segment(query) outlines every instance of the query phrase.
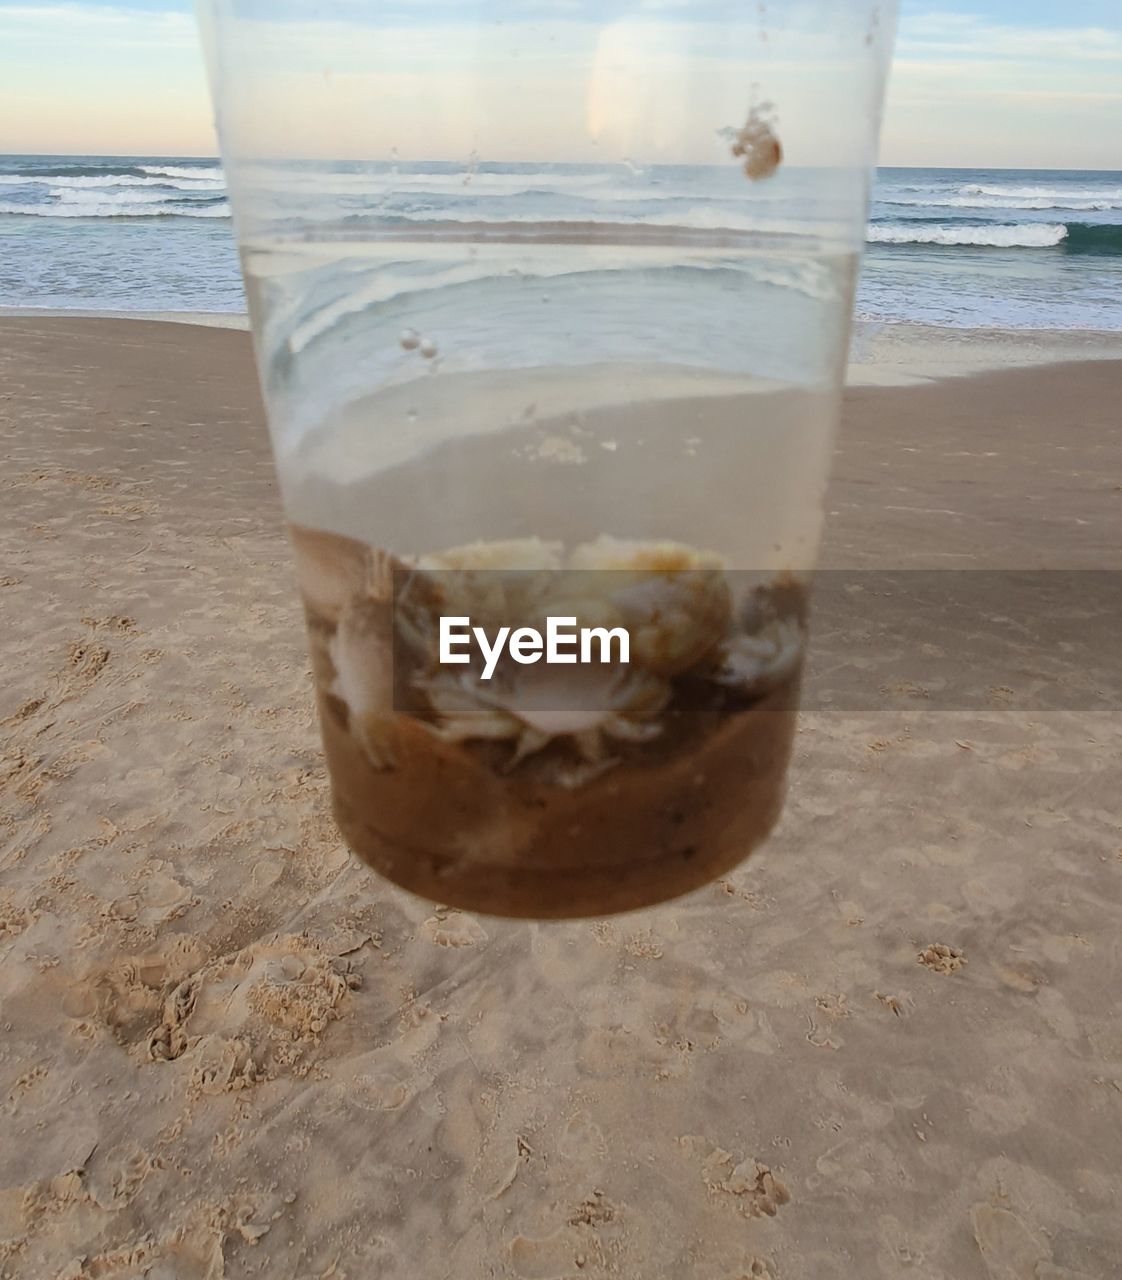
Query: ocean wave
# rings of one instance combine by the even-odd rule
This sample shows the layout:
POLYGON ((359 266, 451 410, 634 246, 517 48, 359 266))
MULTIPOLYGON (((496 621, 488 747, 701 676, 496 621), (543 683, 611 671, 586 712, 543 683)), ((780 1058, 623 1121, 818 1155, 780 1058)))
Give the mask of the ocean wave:
POLYGON ((1070 224, 1068 228, 1068 236, 1062 247, 1069 253, 1115 256, 1122 256, 1122 225, 1070 224))
POLYGON ((225 200, 225 192, 221 190, 191 193, 189 200, 183 192, 173 192, 167 189, 141 189, 131 188, 120 191, 99 188, 59 190, 51 193, 57 203, 46 206, 28 206, 55 209, 71 205, 86 207, 92 204, 103 206, 122 206, 148 204, 180 204, 191 207, 205 207, 208 203, 225 200))
POLYGON ((224 218, 230 216, 229 204, 224 201, 219 204, 120 204, 109 201, 41 206, 0 203, 0 215, 25 216, 47 218, 128 218, 169 216, 191 218, 224 218))
POLYGON ((997 184, 970 184, 959 188, 961 194, 969 196, 988 196, 1022 198, 1047 198, 1105 200, 1115 201, 1122 200, 1122 187, 1110 190, 1098 189, 1075 189, 1068 187, 1032 186, 1012 186, 997 184))
POLYGON ((224 181, 206 178, 195 180, 128 174, 96 175, 82 175, 74 176, 59 174, 14 175, 2 174, 0 178, 0 186, 47 186, 58 189, 83 190, 90 189, 99 190, 115 187, 158 187, 189 192, 198 191, 216 191, 225 189, 224 181))
MULTIPOLYGON (((919 222, 875 223, 867 227, 866 240, 871 244, 993 248, 1053 248, 1061 245, 1075 252, 1122 252, 1122 226, 1068 226, 1062 223, 1028 223, 1009 225, 947 225, 919 222)), ((499 222, 478 221, 458 223, 449 219, 447 210, 421 210, 406 216, 389 216, 378 219, 382 225, 406 228, 412 223, 430 225, 440 223, 480 229, 505 225, 554 226, 574 229, 589 227, 601 231, 615 224, 625 235, 628 228, 650 228, 668 231, 774 235, 789 235, 794 229, 787 220, 753 216, 743 217, 718 206, 700 206, 648 216, 638 220, 617 222, 585 213, 578 217, 555 217, 544 221, 533 215, 507 215, 499 222)))
POLYGON ((1122 224, 1062 223, 1029 223, 1006 225, 945 225, 917 221, 900 223, 874 223, 868 228, 867 241, 871 244, 993 248, 1059 249, 1068 254, 1122 257, 1122 224))
POLYGON ((878 202, 885 205, 911 207, 982 209, 1038 211, 1051 209, 1089 212, 1122 209, 1122 200, 1050 196, 1025 197, 976 195, 954 196, 932 194, 926 198, 914 198, 886 195, 879 197, 878 202))
POLYGON ((224 174, 221 167, 212 165, 204 166, 172 166, 150 165, 141 164, 137 167, 145 174, 176 178, 193 178, 201 180, 218 181, 224 181, 224 174))
POLYGON ((30 180, 45 174, 53 174, 72 178, 82 176, 97 176, 109 173, 126 173, 141 176, 141 168, 128 163, 122 157, 120 163, 110 164, 105 162, 90 164, 79 164, 68 162, 61 157, 43 158, 36 162, 23 167, 18 167, 10 163, 19 157, 7 156, 3 158, 5 172, 9 177, 30 180))
POLYGON ((1068 236, 1069 228, 1063 224, 1031 224, 976 226, 947 226, 912 223, 874 224, 867 229, 867 241, 872 244, 991 247, 1000 248, 1048 248, 1060 245, 1068 236))

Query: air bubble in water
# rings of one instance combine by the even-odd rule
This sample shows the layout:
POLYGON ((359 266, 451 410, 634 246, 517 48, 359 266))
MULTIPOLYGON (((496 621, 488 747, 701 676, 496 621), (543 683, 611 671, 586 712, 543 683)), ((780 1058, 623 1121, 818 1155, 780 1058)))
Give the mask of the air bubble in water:
POLYGON ((417 349, 421 344, 421 336, 415 329, 407 328, 400 333, 399 342, 401 347, 407 351, 412 351, 417 349))

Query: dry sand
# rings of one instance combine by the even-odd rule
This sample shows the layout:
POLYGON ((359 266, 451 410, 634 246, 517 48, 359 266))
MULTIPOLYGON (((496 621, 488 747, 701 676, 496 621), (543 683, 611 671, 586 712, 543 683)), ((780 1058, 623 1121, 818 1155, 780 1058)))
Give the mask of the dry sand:
MULTIPOLYGON (((1104 1280, 1122 1273, 1122 1042, 1119 907, 1122 897, 1121 727, 1110 689, 1099 707, 1041 712, 1022 700, 1015 670, 986 707, 934 712, 901 691, 899 708, 803 717, 786 817, 764 851, 727 881, 670 906, 605 924, 509 924, 436 910, 385 885, 349 858, 331 825, 299 616, 244 334, 120 321, 9 319, 0 323, 0 549, 0 1277, 296 1278, 624 1280, 1104 1280)), ((833 566, 1122 567, 1122 364, 1088 362, 850 394, 825 551, 833 566)), ((876 680, 878 652, 832 653, 825 660, 860 659, 876 680)))

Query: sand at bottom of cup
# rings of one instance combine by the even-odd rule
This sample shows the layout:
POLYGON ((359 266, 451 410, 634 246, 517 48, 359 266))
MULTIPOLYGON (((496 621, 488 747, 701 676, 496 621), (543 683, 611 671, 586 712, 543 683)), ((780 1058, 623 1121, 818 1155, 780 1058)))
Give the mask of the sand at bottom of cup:
POLYGON ((368 865, 400 886, 440 904, 501 916, 543 918, 602 916, 656 904, 697 889, 735 868, 770 832, 781 812, 787 767, 795 729, 794 689, 783 687, 751 707, 728 716, 688 749, 652 764, 624 761, 577 789, 567 790, 496 773, 461 744, 440 742, 422 724, 399 716, 393 736, 396 765, 376 770, 348 730, 339 701, 321 694, 320 713, 333 788, 336 819, 348 844, 368 865))

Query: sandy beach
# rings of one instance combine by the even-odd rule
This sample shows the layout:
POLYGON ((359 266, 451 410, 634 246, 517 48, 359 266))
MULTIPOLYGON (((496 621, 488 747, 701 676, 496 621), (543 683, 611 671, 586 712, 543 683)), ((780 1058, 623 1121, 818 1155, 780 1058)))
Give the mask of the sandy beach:
MULTIPOLYGON (((815 708, 801 718, 786 813, 769 844, 728 880, 654 911, 584 924, 510 923, 437 909, 385 884, 350 858, 331 821, 302 626, 246 332, 152 321, 36 317, 0 318, 0 1029, 0 1276, 5 1280, 220 1280, 487 1280, 1102 1280, 1122 1274, 1122 1030, 1116 1008, 1122 973, 1121 687, 1108 681, 1046 705, 1021 659, 985 674, 985 696, 938 708, 920 697, 938 637, 901 656, 829 629, 813 641, 816 663, 861 670, 882 696, 866 711, 815 708)), ((947 336, 940 347, 886 331, 859 345, 831 491, 822 563, 836 570, 1122 570, 1122 340, 947 336)), ((1048 660, 1077 687, 1081 658, 1060 630, 1048 660)), ((1025 598, 995 576, 994 614, 1020 622, 1025 598)))

